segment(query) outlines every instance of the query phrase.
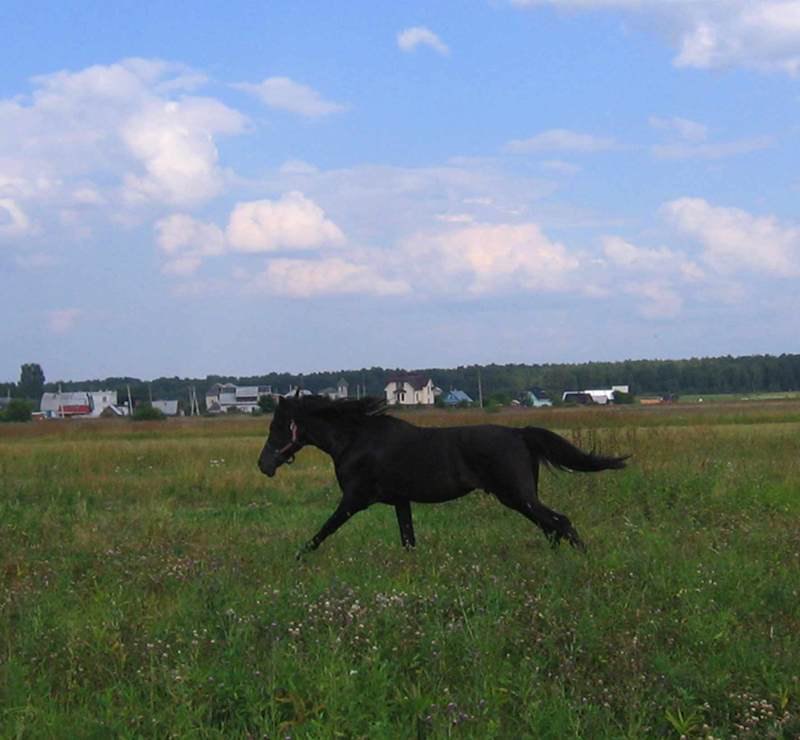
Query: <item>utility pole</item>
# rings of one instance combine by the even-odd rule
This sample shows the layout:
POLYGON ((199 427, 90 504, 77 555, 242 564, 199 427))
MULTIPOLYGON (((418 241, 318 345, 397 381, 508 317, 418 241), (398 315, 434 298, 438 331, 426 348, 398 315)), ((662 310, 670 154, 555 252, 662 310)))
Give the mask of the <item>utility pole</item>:
POLYGON ((131 396, 130 385, 128 384, 126 385, 127 389, 129 416, 132 416, 133 412, 132 398, 131 396))
POLYGON ((482 410, 484 404, 483 403, 483 395, 482 386, 481 369, 479 365, 477 372, 478 372, 478 388, 479 406, 482 410))

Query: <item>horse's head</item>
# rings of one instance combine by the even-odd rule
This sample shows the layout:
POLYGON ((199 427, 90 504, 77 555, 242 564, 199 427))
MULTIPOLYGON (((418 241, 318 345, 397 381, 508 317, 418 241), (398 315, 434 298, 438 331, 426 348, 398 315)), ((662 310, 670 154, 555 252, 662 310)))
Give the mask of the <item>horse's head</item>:
POLYGON ((299 431, 295 420, 296 410, 295 406, 298 402, 294 399, 282 398, 278 403, 269 430, 267 439, 258 460, 258 466, 263 473, 270 477, 274 476, 277 468, 284 464, 293 462, 295 453, 303 446, 299 439, 299 431))

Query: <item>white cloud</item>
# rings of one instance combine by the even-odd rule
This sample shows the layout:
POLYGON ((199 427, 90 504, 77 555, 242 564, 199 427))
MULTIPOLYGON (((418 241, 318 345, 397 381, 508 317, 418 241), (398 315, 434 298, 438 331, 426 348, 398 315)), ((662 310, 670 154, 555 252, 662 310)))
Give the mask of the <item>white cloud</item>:
POLYGON ((645 302, 638 308, 643 317, 654 319, 664 319, 673 318, 681 312, 683 301, 680 295, 666 282, 654 280, 628 284, 625 289, 627 293, 644 298, 645 302))
POLYGON ((223 254, 226 250, 225 235, 217 225, 199 221, 185 214, 173 214, 156 222, 155 227, 158 245, 167 258, 162 268, 163 273, 178 275, 186 275, 194 273, 202 264, 206 257, 223 254))
POLYGON ((225 232, 214 223, 204 222, 182 213, 172 214, 156 222, 155 227, 157 245, 166 258, 161 270, 168 274, 183 276, 194 274, 207 258, 233 252, 257 253, 299 249, 306 250, 341 244, 345 241, 343 233, 325 214, 319 206, 299 192, 290 192, 277 200, 262 200, 238 203, 232 211, 225 232))
MULTIPOLYGON (((84 221, 93 213, 102 218, 125 219, 132 206, 158 207, 196 203, 220 193, 227 174, 219 167, 216 137, 243 132, 246 120, 243 115, 212 98, 192 96, 185 94, 205 79, 184 66, 155 60, 127 59, 116 63, 34 77, 31 95, 0 99, 0 196, 14 198, 21 209, 44 228, 57 226, 51 216, 73 207, 82 209, 84 221)), ((85 225, 76 222, 77 234, 85 232, 85 225)))
POLYGON ((17 202, 13 199, 9 198, 0 198, 0 238, 4 236, 11 237, 18 236, 30 231, 32 227, 29 219, 17 202))
POLYGON ((707 137, 708 133, 708 129, 705 125, 692 120, 680 117, 665 117, 651 116, 648 121, 652 127, 672 134, 676 134, 682 140, 694 142, 704 141, 707 137))
POLYGON ((687 197, 668 202, 662 208, 662 212, 669 222, 682 233, 698 241, 704 248, 704 260, 713 267, 723 272, 749 270, 781 276, 792 277, 800 274, 800 226, 782 224, 773 216, 755 216, 741 209, 713 206, 704 199, 687 197))
POLYGON ((279 172, 284 175, 312 175, 318 173, 319 171, 317 167, 305 161, 296 159, 291 159, 283 163, 279 168, 279 172))
POLYGON ((725 142, 705 142, 701 143, 687 142, 678 142, 656 145, 652 149, 653 155, 660 159, 675 160, 698 159, 716 160, 750 153, 769 148, 775 143, 771 137, 756 137, 725 142))
POLYGON ((90 185, 76 187, 72 192, 71 199, 76 206, 99 206, 106 202, 106 198, 94 187, 90 185))
POLYGON ((240 114, 215 100, 194 98, 186 98, 181 101, 158 102, 130 117, 123 125, 120 133, 125 146, 144 169, 144 174, 129 173, 125 178, 126 197, 131 201, 150 200, 163 200, 175 204, 191 203, 206 200, 220 193, 223 186, 223 178, 217 164, 218 154, 214 141, 215 134, 231 134, 241 132, 244 119, 240 114))
POLYGON ((270 107, 281 109, 307 117, 320 117, 345 110, 346 106, 335 102, 326 100, 314 89, 306 85, 294 81, 287 77, 270 77, 257 84, 249 83, 240 83, 233 86, 253 95, 270 107))
POLYGON ((233 249, 244 252, 268 252, 286 249, 307 249, 328 245, 342 244, 346 239, 337 225, 327 218, 322 208, 299 192, 294 191, 286 194, 278 200, 262 200, 238 203, 231 214, 226 232, 228 241, 233 249))
POLYGON ((156 222, 157 240, 160 248, 168 254, 173 254, 187 247, 199 249, 205 254, 212 255, 221 254, 224 250, 224 233, 214 224, 201 222, 185 214, 173 214, 156 222))
POLYGON ((73 308, 63 308, 52 310, 47 313, 47 325, 50 331, 57 334, 64 334, 74 329, 78 320, 83 313, 81 309, 73 308))
POLYGON ((666 36, 677 50, 674 64, 679 67, 692 67, 704 69, 744 66, 767 71, 781 71, 793 74, 800 72, 800 0, 659 0, 510 0, 517 7, 551 6, 574 11, 607 10, 629 13, 649 29, 656 28, 666 36))
POLYGON ((771 147, 774 143, 773 138, 765 136, 746 138, 729 141, 709 141, 708 126, 689 119, 678 117, 664 118, 653 116, 649 120, 651 127, 664 132, 670 140, 665 143, 654 145, 651 150, 655 158, 676 160, 699 159, 716 160, 749 153, 771 147))
POLYGON ((465 289, 474 294, 481 294, 505 289, 533 291, 561 290, 575 284, 571 282, 572 273, 579 267, 578 259, 569 253, 563 245, 548 238, 535 223, 518 224, 477 224, 442 233, 418 234, 405 242, 402 252, 407 256, 406 264, 417 269, 417 281, 430 284, 434 291, 460 292, 465 289))
POLYGON ((593 152, 615 149, 617 145, 613 139, 564 129, 552 129, 540 133, 526 139, 513 140, 507 143, 506 149, 511 152, 523 153, 555 151, 593 152))
POLYGON ((276 259, 269 262, 265 271, 257 276, 250 284, 251 288, 273 294, 302 298, 321 295, 349 294, 386 296, 406 294, 410 289, 409 285, 403 280, 385 278, 372 266, 340 258, 314 259, 276 259))
POLYGON ((666 248, 652 249, 639 247, 617 236, 607 236, 602 239, 604 255, 616 266, 626 270, 633 270, 641 272, 678 273, 686 280, 700 280, 703 276, 703 271, 696 263, 688 259, 685 255, 666 248))
POLYGON ((412 52, 419 46, 426 46, 432 49, 441 55, 446 56, 450 53, 449 47, 440 39, 438 35, 426 27, 420 26, 406 28, 397 35, 397 43, 399 48, 405 52, 412 52))
POLYGON ((571 176, 576 174, 582 170, 580 166, 570 162, 559 160, 548 160, 541 163, 542 170, 543 169, 558 175, 567 176, 571 176))
POLYGON ((475 217, 471 214, 467 213, 444 213, 436 215, 436 220, 441 222, 454 224, 458 223, 462 224, 467 223, 471 223, 475 221, 475 217))

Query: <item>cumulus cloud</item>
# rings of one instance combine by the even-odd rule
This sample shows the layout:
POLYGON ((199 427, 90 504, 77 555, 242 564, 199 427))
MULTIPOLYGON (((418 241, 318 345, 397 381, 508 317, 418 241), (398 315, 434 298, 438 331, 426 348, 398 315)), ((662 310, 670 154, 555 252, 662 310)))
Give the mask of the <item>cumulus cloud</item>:
POLYGON ((663 0, 510 0, 517 7, 551 6, 574 11, 609 10, 628 13, 648 28, 658 28, 676 48, 675 66, 706 69, 742 66, 769 71, 781 71, 796 75, 800 70, 800 0, 674 0, 667 2, 663 0))
POLYGON ((379 270, 370 265, 336 257, 316 260, 306 259, 276 259, 269 262, 265 271, 256 276, 249 285, 254 289, 277 295, 283 295, 298 298, 326 295, 348 294, 385 296, 406 294, 410 289, 408 283, 400 279, 389 279, 380 274, 379 270))
POLYGON ((188 94, 205 79, 185 66, 156 60, 128 59, 111 65, 97 65, 76 71, 63 71, 33 78, 31 94, 0 100, 0 196, 13 199, 18 208, 35 220, 39 215, 42 221, 64 208, 78 207, 84 209, 103 206, 117 217, 125 207, 196 204, 221 192, 227 175, 219 166, 216 138, 243 132, 247 118, 217 100, 188 94))
POLYGON ((223 186, 223 178, 217 163, 218 154, 214 141, 214 134, 234 134, 241 130, 243 119, 240 114, 215 100, 187 98, 181 101, 156 102, 128 118, 121 127, 120 134, 127 149, 139 163, 143 174, 129 173, 124 178, 126 197, 132 201, 164 200, 174 204, 192 203, 208 199, 220 193, 223 186))
POLYGON ((286 249, 307 249, 326 245, 336 245, 344 242, 344 235, 337 225, 327 218, 322 208, 299 192, 293 191, 278 200, 262 200, 238 203, 231 214, 226 232, 228 241, 233 249, 245 252, 268 252, 286 249))
POLYGON ((704 248, 703 259, 715 269, 725 272, 748 270, 779 276, 790 277, 800 275, 800 226, 782 224, 773 216, 755 216, 741 209, 715 206, 703 199, 686 197, 668 202, 661 209, 668 222, 685 235, 699 242, 704 248))
POLYGON ((640 272, 677 272, 687 280, 700 280, 703 276, 703 270, 685 255, 667 248, 650 249, 637 246, 626 240, 617 236, 607 236, 602 239, 604 255, 616 266, 626 270, 632 270, 640 272))
POLYGON ((81 309, 73 308, 63 308, 52 310, 47 313, 47 326, 52 333, 59 334, 65 334, 75 328, 78 320, 83 313, 81 309))
POLYGON ((252 95, 268 106, 284 110, 307 117, 320 117, 345 110, 346 106, 323 98, 321 94, 309 86, 296 82, 287 77, 270 77, 257 84, 249 83, 239 83, 233 86, 252 95))
POLYGON ((465 287, 470 293, 479 294, 505 289, 535 291, 561 290, 569 286, 573 272, 579 267, 578 259, 567 251, 564 245, 549 239, 536 223, 518 224, 476 224, 441 233, 417 234, 405 243, 403 249, 410 266, 416 266, 421 273, 418 278, 422 283, 429 282, 434 291, 462 291, 465 287))
POLYGON ((402 30, 397 36, 397 45, 403 51, 409 53, 413 51, 419 46, 426 46, 432 49, 441 55, 446 56, 450 53, 449 47, 442 41, 438 35, 426 27, 422 26, 416 26, 402 30))
POLYGON ((186 275, 194 273, 202 264, 206 257, 223 254, 226 248, 224 232, 214 223, 205 223, 185 214, 173 214, 156 222, 157 244, 167 258, 162 268, 163 273, 178 275, 186 275))
POLYGON ((511 152, 522 153, 558 151, 591 152, 604 151, 614 149, 617 145, 613 139, 564 129, 551 129, 535 135, 529 138, 512 140, 506 144, 506 150, 511 152))
POLYGON ((319 206, 300 192, 290 192, 276 200, 267 199, 238 203, 232 211, 225 231, 213 223, 199 220, 187 214, 175 213, 159 220, 155 223, 156 243, 165 257, 162 272, 179 276, 187 276, 197 271, 207 258, 233 252, 256 253, 316 249, 344 244, 345 236, 319 206))

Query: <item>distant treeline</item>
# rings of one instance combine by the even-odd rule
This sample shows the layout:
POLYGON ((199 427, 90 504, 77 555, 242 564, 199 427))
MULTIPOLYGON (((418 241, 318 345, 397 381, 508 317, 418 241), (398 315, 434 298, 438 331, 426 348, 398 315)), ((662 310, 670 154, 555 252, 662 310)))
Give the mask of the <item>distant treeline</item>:
MULTIPOLYGON (((508 400, 527 388, 537 386, 546 390, 554 398, 560 398, 563 391, 602 388, 620 384, 629 385, 635 395, 738 393, 787 391, 800 389, 800 354, 783 354, 779 356, 762 355, 735 357, 696 358, 681 360, 629 360, 618 362, 595 362, 576 364, 513 364, 420 369, 413 372, 431 377, 436 385, 447 391, 451 388, 462 389, 477 400, 479 374, 485 399, 508 400)), ((340 377, 347 380, 351 394, 383 395, 386 380, 404 370, 374 367, 362 369, 305 374, 275 373, 245 377, 211 375, 203 378, 162 377, 149 381, 128 377, 116 377, 90 380, 47 382, 44 387, 46 391, 108 389, 118 391, 120 403, 126 399, 128 386, 135 403, 155 399, 177 399, 187 405, 190 389, 193 385, 202 405, 207 388, 216 383, 230 382, 240 385, 270 385, 275 393, 286 393, 290 387, 302 386, 316 393, 326 387, 335 387, 340 377)), ((17 395, 15 384, 0 386, 0 394, 17 395)))

